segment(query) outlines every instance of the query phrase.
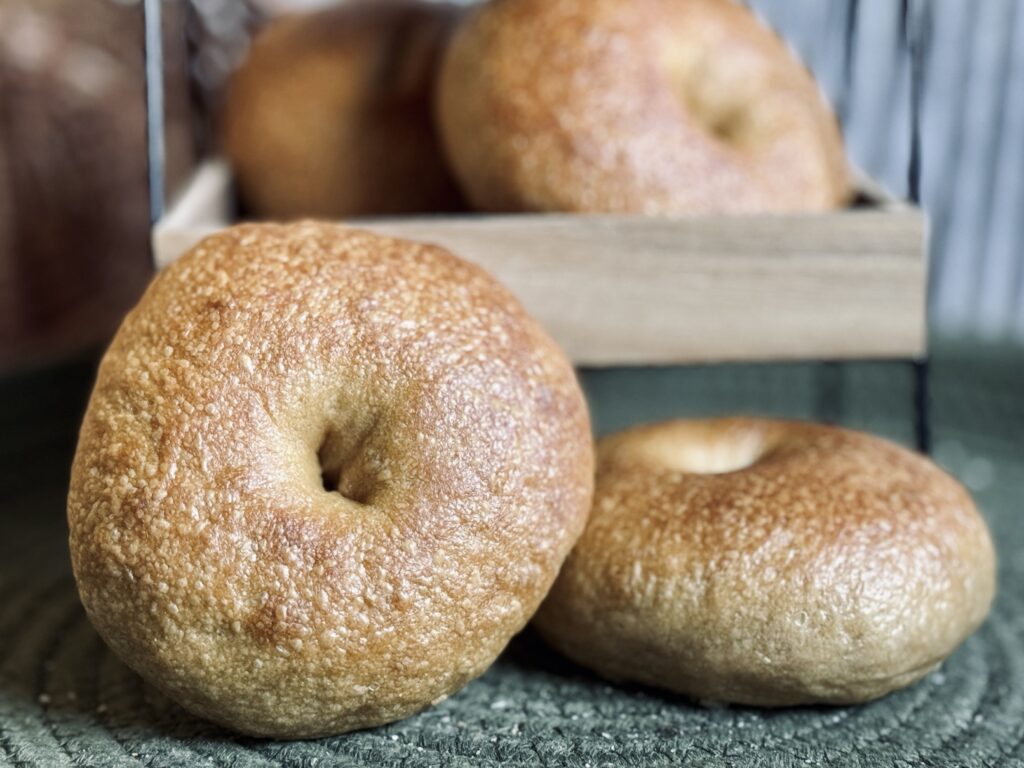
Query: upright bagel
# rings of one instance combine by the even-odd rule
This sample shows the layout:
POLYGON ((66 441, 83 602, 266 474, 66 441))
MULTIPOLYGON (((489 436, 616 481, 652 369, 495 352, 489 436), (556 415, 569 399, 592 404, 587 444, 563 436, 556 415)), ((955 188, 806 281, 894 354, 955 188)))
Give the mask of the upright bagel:
POLYGON ((994 595, 994 553, 987 529, 964 488, 929 461, 883 440, 839 428, 760 419, 666 422, 622 432, 599 442, 595 506, 588 525, 535 621, 548 640, 570 657, 612 679, 637 681, 707 700, 767 706, 866 701, 908 684, 932 670, 982 623, 994 595))
POLYGON ((849 189, 840 133, 811 76, 771 31, 738 3, 721 0, 494 0, 474 11, 461 25, 448 48, 440 77, 438 115, 446 150, 471 202, 482 209, 683 214, 820 210, 843 204, 849 189))
POLYGON ((74 460, 68 506, 72 562, 83 603, 98 632, 130 666, 193 712, 244 733, 278 737, 314 737, 396 720, 445 697, 482 672, 535 611, 585 522, 592 490, 593 458, 587 411, 571 366, 552 341, 492 277, 441 249, 329 225, 240 225, 209 238, 158 276, 121 327, 101 365, 74 460))
POLYGON ((448 211, 462 208, 461 196, 447 167, 433 121, 432 108, 435 74, 442 50, 460 12, 453 5, 412 0, 361 0, 314 13, 285 17, 272 23, 257 37, 248 56, 229 83, 222 119, 222 143, 233 168, 242 201, 255 216, 286 219, 308 216, 335 218, 365 215, 448 211))

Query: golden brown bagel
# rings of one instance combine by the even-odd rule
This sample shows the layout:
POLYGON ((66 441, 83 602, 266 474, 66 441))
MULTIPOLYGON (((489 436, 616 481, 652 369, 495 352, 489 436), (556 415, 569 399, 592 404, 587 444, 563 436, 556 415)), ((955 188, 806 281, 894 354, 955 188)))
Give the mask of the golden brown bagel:
POLYGON ((587 411, 572 368, 555 344, 491 276, 439 248, 329 225, 240 225, 209 238, 158 276, 121 327, 101 365, 81 432, 68 501, 71 553, 82 601, 98 632, 129 665, 189 710, 233 729, 260 736, 311 738, 397 720, 447 696, 483 671, 534 612, 586 521, 592 492, 593 456, 587 411))
POLYGON ((484 210, 613 212, 666 214, 812 211, 842 205, 849 193, 842 142, 835 119, 821 97, 814 80, 777 37, 741 5, 724 0, 495 0, 474 11, 460 26, 447 50, 439 83, 438 117, 446 150, 471 202, 484 210))
POLYGON ((234 171, 242 201, 253 216, 286 219, 309 216, 332 217, 446 211, 462 207, 461 197, 447 167, 431 115, 436 65, 459 12, 454 6, 410 0, 364 0, 310 14, 286 17, 274 22, 257 38, 245 62, 231 80, 227 92, 222 125, 223 145, 234 171))
POLYGON ((886 441, 844 429, 793 422, 741 418, 659 423, 610 436, 599 443, 595 507, 586 529, 535 620, 544 636, 566 655, 612 679, 638 681, 706 700, 765 706, 860 702, 878 697, 925 676, 981 624, 994 594, 994 554, 987 528, 963 487, 931 462, 886 441))

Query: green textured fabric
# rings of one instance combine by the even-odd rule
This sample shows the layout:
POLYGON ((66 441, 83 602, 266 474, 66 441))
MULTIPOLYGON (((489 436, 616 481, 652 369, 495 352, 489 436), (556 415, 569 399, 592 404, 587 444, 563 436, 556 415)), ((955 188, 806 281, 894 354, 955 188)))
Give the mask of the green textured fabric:
MULTIPOLYGON (((995 534, 1000 557, 1000 591, 989 621, 938 671, 916 685, 867 706, 766 711, 742 708, 707 709, 657 691, 610 685, 555 655, 528 631, 516 639, 490 671, 445 702, 403 722, 369 731, 309 742, 270 742, 236 737, 193 718, 156 693, 112 656, 86 621, 69 574, 63 517, 66 474, 76 421, 92 374, 88 363, 0 382, 0 401, 5 403, 0 444, 0 487, 4 488, 0 545, 0 764, 150 766, 394 765, 399 766, 541 765, 878 766, 1024 766, 1024 439, 1024 354, 1002 348, 945 349, 939 352, 933 375, 935 456, 972 489, 995 534)), ((584 372, 583 377, 600 433, 640 421, 684 415, 751 412, 813 418, 820 414, 823 367, 812 365, 744 365, 584 372)), ((905 441, 911 438, 909 370, 896 364, 847 364, 841 370, 842 422, 905 441)))

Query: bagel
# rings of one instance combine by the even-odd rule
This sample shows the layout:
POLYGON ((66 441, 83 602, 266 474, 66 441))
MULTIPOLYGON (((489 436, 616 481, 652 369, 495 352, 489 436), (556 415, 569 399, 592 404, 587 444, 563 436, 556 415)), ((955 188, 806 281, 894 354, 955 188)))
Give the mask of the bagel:
POLYGON ((594 507, 589 524, 537 616, 536 625, 549 642, 567 656, 607 677, 661 687, 702 700, 764 706, 855 703, 870 700, 915 681, 933 669, 982 623, 995 590, 994 552, 987 528, 963 487, 925 458, 878 438, 840 428, 764 419, 739 418, 668 422, 632 429, 600 440, 594 507))
POLYGON ((100 635, 129 666, 195 714, 247 734, 285 738, 322 736, 393 721, 439 701, 481 673, 533 614, 586 521, 592 492, 593 451, 587 410, 572 367, 552 341, 493 277, 441 249, 332 225, 305 222, 291 225, 240 225, 211 236, 159 275, 121 327, 101 363, 73 462, 68 508, 71 557, 82 603, 100 635))
POLYGON ((335 218, 367 215, 454 211, 465 206, 447 166, 433 122, 432 107, 435 73, 442 49, 459 14, 457 6, 413 0, 363 0, 324 10, 276 19, 257 37, 246 59, 228 83, 221 123, 222 146, 231 165, 246 213, 259 218, 292 219, 308 216, 335 218))
POLYGON ((842 205, 849 196, 848 175, 838 125, 811 76, 780 39, 745 8, 728 0, 492 0, 471 13, 458 28, 447 51, 440 76, 437 114, 446 151, 471 203, 488 211, 550 211, 670 214, 818 211, 842 205))

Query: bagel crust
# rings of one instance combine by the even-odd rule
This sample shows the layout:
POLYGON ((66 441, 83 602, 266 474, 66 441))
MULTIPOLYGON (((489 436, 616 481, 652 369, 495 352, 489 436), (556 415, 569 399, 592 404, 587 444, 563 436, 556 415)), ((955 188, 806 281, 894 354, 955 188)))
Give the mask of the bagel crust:
POLYGON ((74 460, 68 506, 72 562, 82 601, 98 632, 124 661, 190 711, 243 733, 276 737, 315 737, 394 721, 444 698, 481 673, 534 612, 584 525, 592 495, 593 451, 587 410, 572 367, 553 342, 493 277, 441 249, 333 225, 306 223, 290 225, 242 225, 211 236, 159 275, 124 322, 101 364, 74 460))
POLYGON ((292 219, 310 216, 337 218, 372 215, 458 211, 466 205, 446 163, 433 118, 434 85, 441 54, 461 11, 454 5, 413 0, 360 0, 316 12, 286 16, 274 21, 258 35, 242 65, 230 80, 221 117, 221 140, 247 211, 263 218, 292 219))
POLYGON ((740 4, 726 0, 493 0, 472 11, 457 30, 447 50, 439 80, 438 119, 445 148, 466 193, 475 206, 490 211, 557 211, 665 214, 817 211, 843 205, 849 196, 849 180, 839 128, 812 77, 776 35, 740 4))
POLYGON ((797 422, 736 418, 658 423, 615 434, 600 441, 594 509, 586 529, 536 618, 536 625, 550 643, 571 658, 609 678, 658 686, 702 700, 764 706, 862 703, 908 684, 930 672, 982 623, 995 590, 995 555, 986 525, 961 485, 926 459, 886 441, 844 429, 797 422))

